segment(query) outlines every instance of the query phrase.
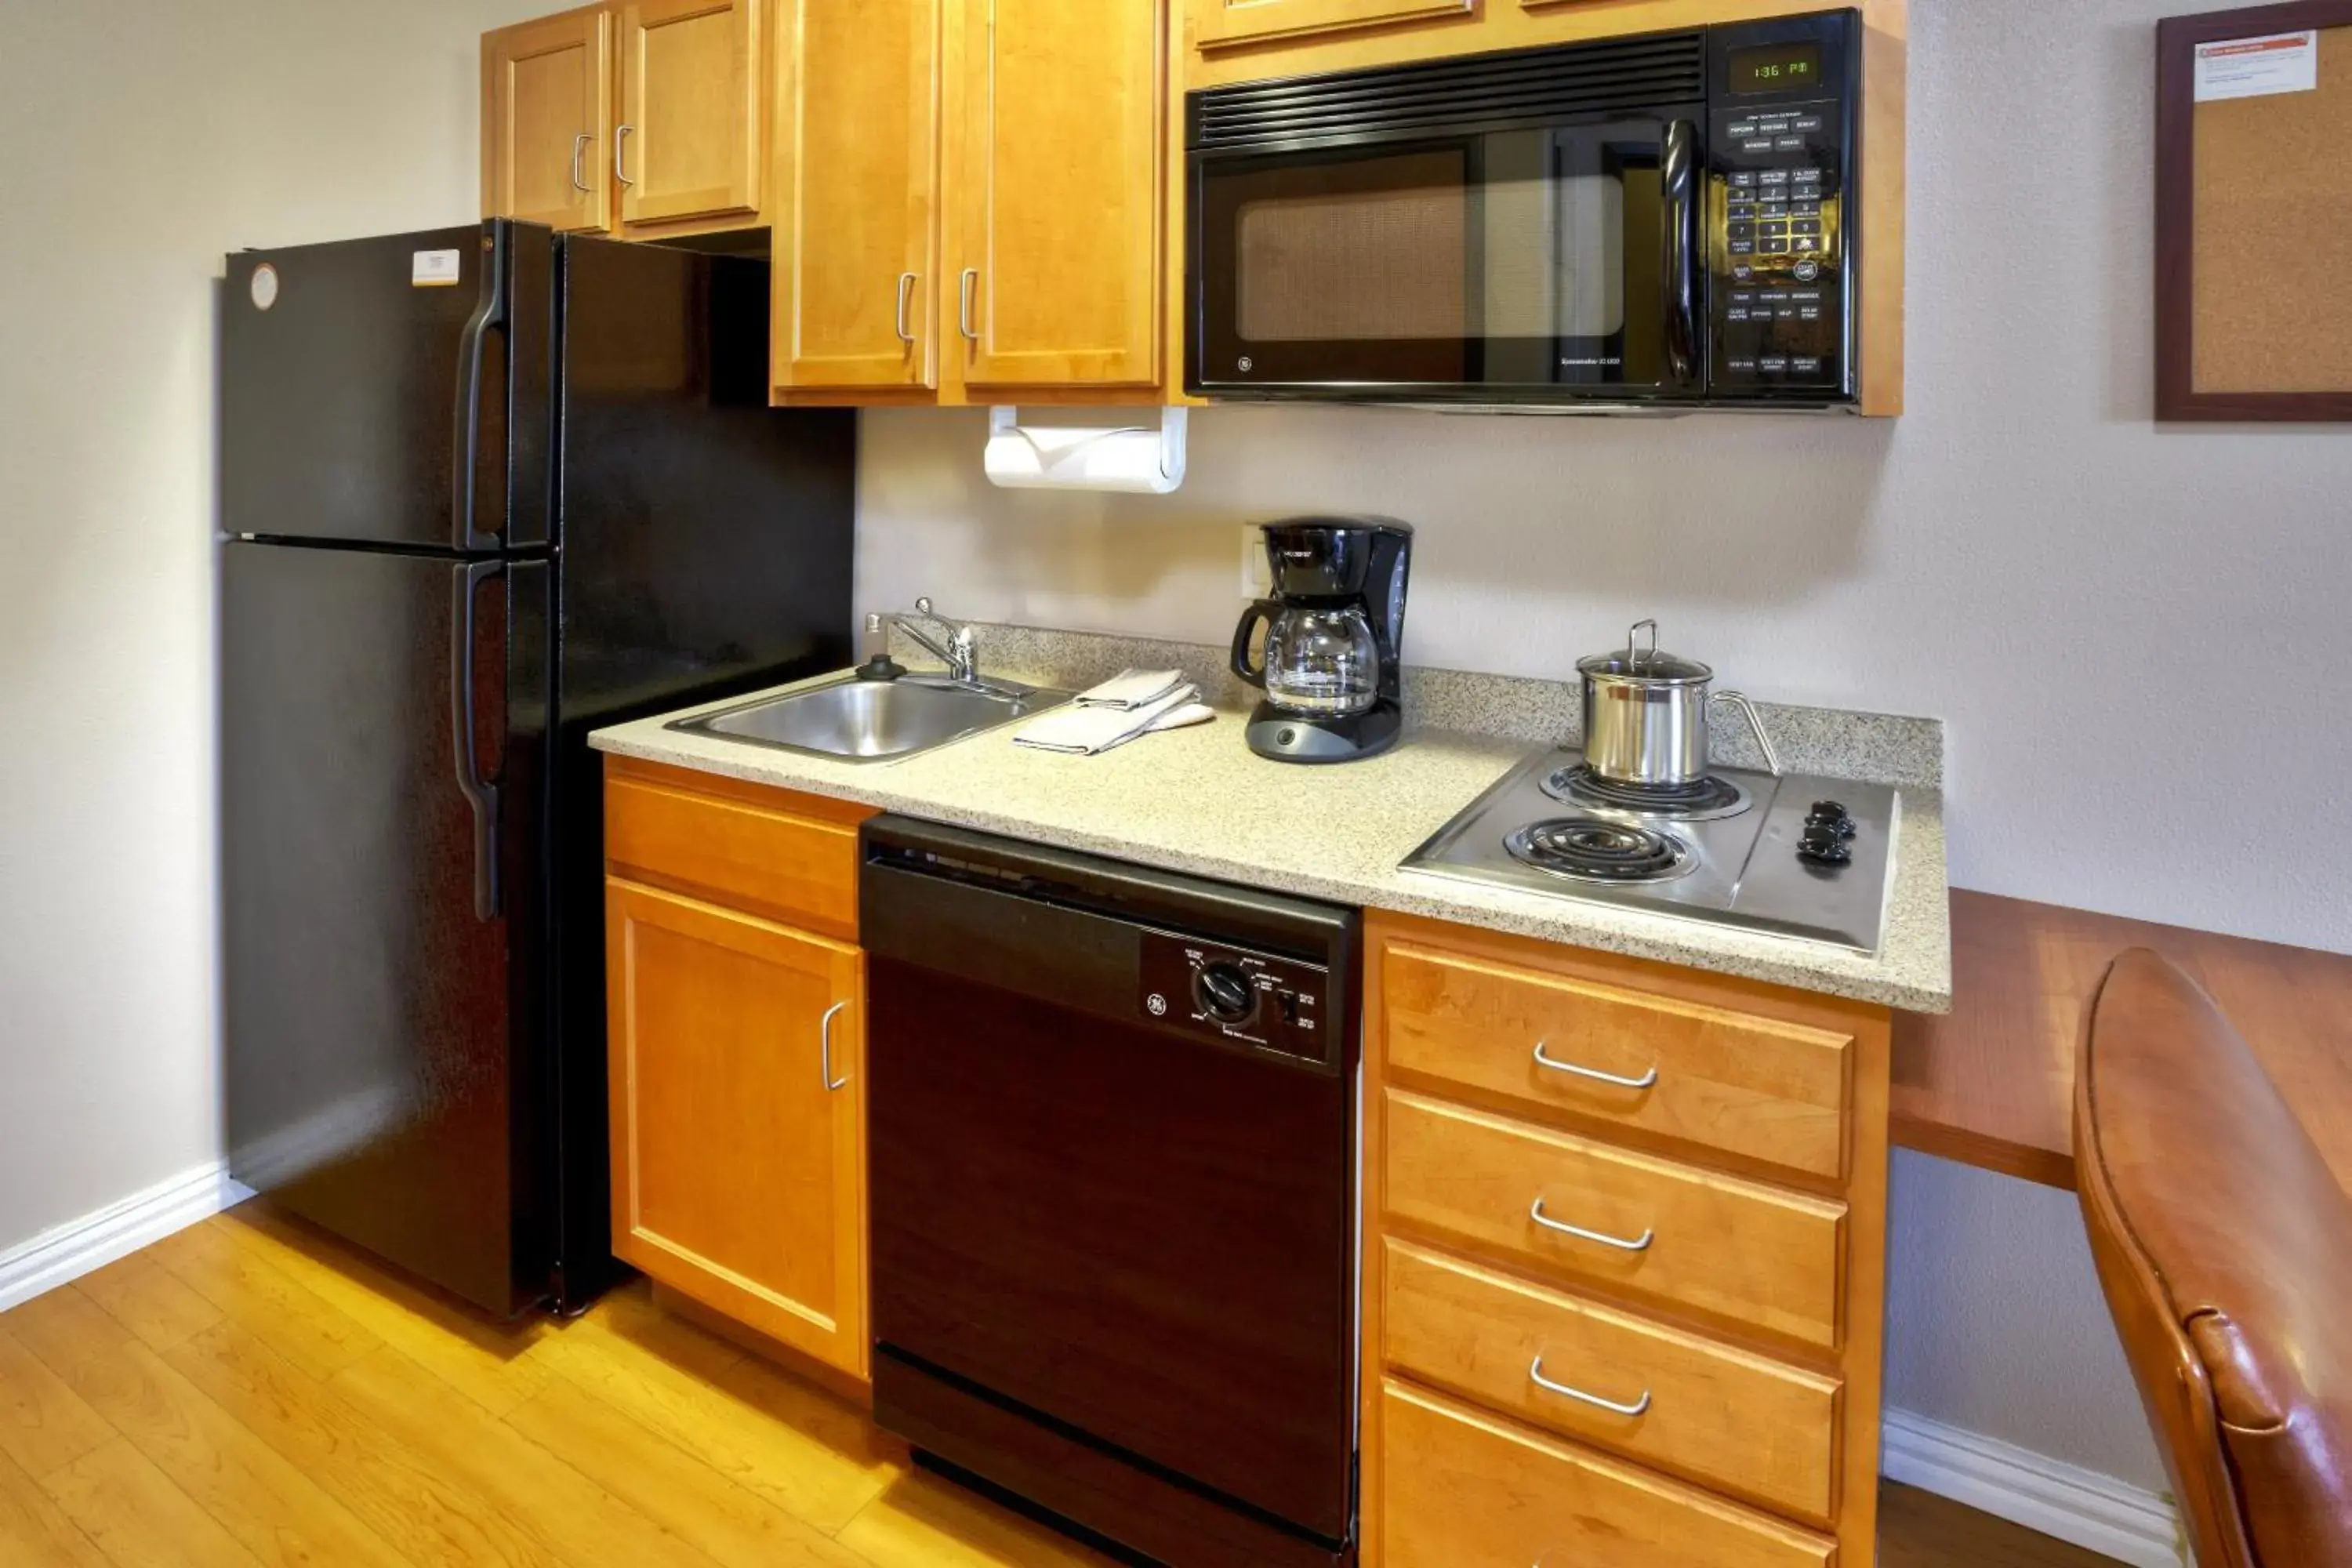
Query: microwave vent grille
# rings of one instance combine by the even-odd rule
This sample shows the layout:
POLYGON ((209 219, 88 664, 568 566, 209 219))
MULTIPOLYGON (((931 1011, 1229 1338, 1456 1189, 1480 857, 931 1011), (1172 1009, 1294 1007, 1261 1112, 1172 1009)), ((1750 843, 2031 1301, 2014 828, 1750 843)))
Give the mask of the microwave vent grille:
POLYGON ((1196 151, 1267 147, 1344 139, 1386 139, 1519 124, 1537 124, 1621 110, 1701 101, 1706 96, 1706 35, 1690 32, 1481 56, 1224 88, 1191 95, 1188 105, 1188 146, 1196 151))

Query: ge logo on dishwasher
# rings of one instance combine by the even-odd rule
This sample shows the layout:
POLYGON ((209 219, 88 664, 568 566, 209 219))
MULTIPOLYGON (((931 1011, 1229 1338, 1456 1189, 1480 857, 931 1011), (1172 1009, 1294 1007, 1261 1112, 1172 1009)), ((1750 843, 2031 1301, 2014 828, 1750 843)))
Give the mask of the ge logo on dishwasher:
POLYGON ((1168 1013, 1169 1005, 1164 995, 1154 994, 1148 997, 1146 1005, 1149 1012, 1154 1016, 1163 1016, 1168 1013))

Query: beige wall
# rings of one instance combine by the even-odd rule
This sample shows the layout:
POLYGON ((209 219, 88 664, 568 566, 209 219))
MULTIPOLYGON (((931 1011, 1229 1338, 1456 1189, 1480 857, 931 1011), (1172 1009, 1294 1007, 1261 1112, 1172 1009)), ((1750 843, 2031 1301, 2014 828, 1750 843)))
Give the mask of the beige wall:
MULTIPOLYGON (((1238 611, 1238 522, 1312 510, 1390 511, 1421 526, 1406 647, 1415 662, 1559 678, 1642 615, 1662 619, 1668 645, 1767 699, 1942 716, 1949 721, 1952 869, 1961 885, 2352 952, 2352 724, 2340 717, 2352 630, 2352 436, 2344 429, 2159 429, 2149 421, 2153 23, 2174 0, 1914 0, 1910 415, 1900 422, 1714 416, 1663 421, 1559 421, 1338 410, 1213 409, 1195 416, 1188 485, 1165 500, 993 492, 981 480, 982 415, 893 413, 867 419, 862 476, 860 604, 901 607, 928 591, 953 614, 1222 640, 1238 611)), ((2159 1479, 2102 1310, 2070 1199, 1918 1159, 1898 1165, 1890 1388, 1898 1403, 2150 1486, 2159 1479)))
POLYGON ((0 145, 8 212, 0 228, 0 1248, 218 1157, 215 879, 214 297, 226 250, 462 221, 477 213, 478 34, 541 7, 509 0, 0 0, 0 145))

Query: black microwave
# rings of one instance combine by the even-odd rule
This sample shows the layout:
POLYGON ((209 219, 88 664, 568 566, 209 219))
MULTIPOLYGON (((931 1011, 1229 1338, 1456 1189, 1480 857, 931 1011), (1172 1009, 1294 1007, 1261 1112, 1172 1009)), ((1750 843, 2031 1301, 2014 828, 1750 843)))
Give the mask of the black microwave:
POLYGON ((1839 407, 1856 402, 1861 15, 1849 9, 1221 88, 1188 96, 1187 386, 1213 398, 1349 400, 1455 405, 1839 407))

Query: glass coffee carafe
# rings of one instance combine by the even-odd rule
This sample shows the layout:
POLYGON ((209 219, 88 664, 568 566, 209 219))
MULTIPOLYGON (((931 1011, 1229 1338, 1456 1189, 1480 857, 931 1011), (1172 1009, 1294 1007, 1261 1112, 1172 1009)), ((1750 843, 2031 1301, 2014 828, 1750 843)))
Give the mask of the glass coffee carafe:
POLYGON ((1271 607, 1263 656, 1263 683, 1267 701, 1275 708, 1304 717, 1342 717, 1369 711, 1379 695, 1380 654, 1368 615, 1360 605, 1271 607))

